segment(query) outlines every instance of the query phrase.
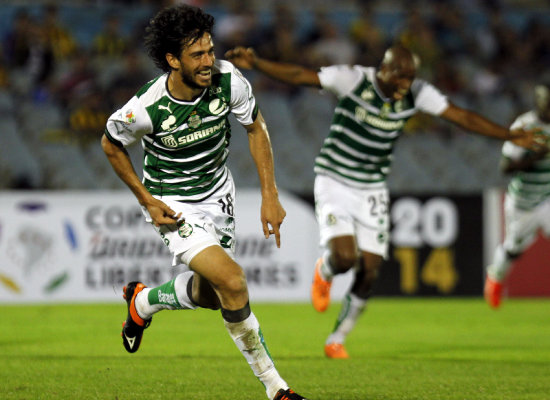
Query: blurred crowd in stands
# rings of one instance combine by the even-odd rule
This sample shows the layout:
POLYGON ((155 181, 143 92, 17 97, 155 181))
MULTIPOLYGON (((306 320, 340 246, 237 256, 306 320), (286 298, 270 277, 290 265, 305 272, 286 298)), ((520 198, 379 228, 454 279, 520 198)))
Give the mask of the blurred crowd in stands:
MULTIPOLYGON (((386 47, 397 41, 403 42, 419 55, 422 62, 419 76, 435 84, 457 104, 476 111, 506 126, 519 114, 532 108, 532 87, 550 66, 550 4, 546 1, 452 0, 322 1, 202 1, 188 2, 202 7, 216 17, 214 37, 217 57, 222 58, 226 50, 237 45, 254 46, 260 55, 276 60, 294 62, 314 67, 331 64, 377 65, 386 47)), ((99 143, 108 116, 127 101, 144 83, 159 73, 146 56, 142 43, 145 25, 158 8, 173 3, 153 1, 37 2, 27 5, 23 2, 7 1, 0 13, 0 189, 33 189, 40 190, 83 189, 106 190, 122 188, 103 155, 99 143)), ((475 193, 504 182, 497 169, 501 142, 472 135, 446 123, 421 115, 410 121, 397 145, 390 187, 393 192, 446 192, 475 193)), ((246 70, 268 125, 275 153, 277 179, 281 188, 303 195, 312 192, 314 159, 328 131, 335 99, 316 90, 292 88, 246 70)), ((252 162, 243 128, 234 125, 229 163, 238 186, 257 186, 257 177, 250 174, 252 162)), ((139 171, 142 154, 138 145, 129 152, 139 171)))

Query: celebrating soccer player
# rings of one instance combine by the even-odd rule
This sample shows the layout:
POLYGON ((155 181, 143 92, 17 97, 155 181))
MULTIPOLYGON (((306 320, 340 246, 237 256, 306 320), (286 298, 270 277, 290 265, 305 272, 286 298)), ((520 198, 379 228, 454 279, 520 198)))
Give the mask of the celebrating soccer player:
POLYGON ((142 207, 145 218, 152 224, 173 255, 173 264, 185 264, 191 270, 156 288, 148 288, 141 282, 130 282, 123 290, 127 305, 127 317, 122 330, 123 345, 130 354, 138 350, 144 330, 151 324, 153 313, 163 310, 207 308, 219 309, 229 334, 266 390, 269 400, 299 400, 304 398, 294 392, 280 376, 268 352, 257 320, 250 307, 246 279, 243 269, 234 261, 235 232, 234 209, 235 190, 232 177, 226 165, 230 132, 229 118, 230 111, 247 131, 250 149, 259 175, 262 196, 261 219, 265 236, 275 235, 276 244, 280 245, 280 226, 286 214, 279 201, 274 174, 272 151, 265 122, 257 106, 249 83, 230 62, 215 60, 212 36, 213 17, 192 6, 181 5, 161 10, 149 23, 145 44, 151 57, 165 73, 147 83, 120 109, 109 118, 102 142, 103 149, 117 174, 129 187, 142 207), (138 177, 124 148, 140 140, 144 148, 143 183, 138 177))
MULTIPOLYGON (((505 238, 495 251, 492 264, 487 267, 487 274, 484 290, 485 299, 492 308, 499 308, 502 299, 505 279, 508 275, 514 261, 520 256, 534 243, 539 229, 542 229, 546 236, 550 236, 550 155, 547 148, 534 152, 517 146, 510 142, 505 142, 502 149, 502 158, 501 167, 502 171, 508 174, 512 174, 505 197, 505 238)), ((519 116, 512 124, 512 128, 539 128, 550 142, 550 78, 535 86, 535 102, 536 108, 519 116)))
POLYGON ((438 116, 478 134, 511 141, 521 146, 536 148, 543 147, 541 137, 528 130, 509 130, 492 122, 477 114, 454 105, 434 86, 415 77, 417 69, 417 58, 406 48, 399 44, 387 49, 379 67, 338 65, 325 67, 317 71, 292 64, 275 62, 259 57, 252 48, 238 47, 227 52, 225 56, 238 67, 257 70, 288 84, 318 87, 334 93, 338 98, 329 134, 315 162, 315 177, 314 193, 321 243, 326 249, 316 264, 311 293, 314 308, 322 313, 329 307, 332 278, 353 268, 355 272, 354 280, 345 298, 333 332, 326 341, 324 349, 328 358, 349 358, 343 343, 364 309, 380 267, 387 256, 389 237, 389 221, 388 214, 389 198, 386 181, 390 169, 394 143, 398 139, 407 120, 419 111, 438 116))

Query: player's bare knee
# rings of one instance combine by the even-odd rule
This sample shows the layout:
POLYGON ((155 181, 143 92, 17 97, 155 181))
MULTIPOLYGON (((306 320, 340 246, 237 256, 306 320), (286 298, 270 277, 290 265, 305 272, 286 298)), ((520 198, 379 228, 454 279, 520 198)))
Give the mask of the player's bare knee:
POLYGON ((236 299, 242 297, 247 297, 247 287, 245 274, 241 270, 241 273, 237 274, 233 274, 224 278, 218 285, 218 291, 225 297, 236 299))
POLYGON ((356 252, 338 251, 331 254, 330 262, 332 266, 337 272, 342 273, 347 271, 356 265, 358 259, 358 255, 356 252))

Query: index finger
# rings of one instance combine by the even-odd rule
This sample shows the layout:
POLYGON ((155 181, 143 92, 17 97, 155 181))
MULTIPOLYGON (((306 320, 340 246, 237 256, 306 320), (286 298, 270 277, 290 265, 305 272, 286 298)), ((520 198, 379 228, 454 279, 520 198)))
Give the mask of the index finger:
POLYGON ((274 233, 276 242, 278 249, 280 246, 280 236, 279 225, 274 225, 266 221, 262 221, 263 230, 265 239, 266 238, 267 240, 272 233, 273 235, 274 233), (271 224, 272 229, 268 229, 271 224))
POLYGON ((273 225, 272 223, 272 226, 273 230, 269 232, 272 233, 274 233, 276 242, 278 248, 280 248, 280 225, 278 224, 273 225))
POLYGON ((274 224, 270 222, 266 222, 264 226, 264 231, 266 240, 270 235, 275 235, 275 243, 277 243, 277 247, 281 247, 281 233, 279 229, 281 225, 282 224, 274 224), (267 229, 269 225, 271 225, 271 229, 267 229))

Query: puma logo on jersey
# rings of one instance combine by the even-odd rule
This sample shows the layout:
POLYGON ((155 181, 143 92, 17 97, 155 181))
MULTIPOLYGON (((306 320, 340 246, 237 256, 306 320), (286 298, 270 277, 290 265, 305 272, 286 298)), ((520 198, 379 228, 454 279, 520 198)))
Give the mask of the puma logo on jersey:
POLYGON ((176 120, 176 118, 172 115, 171 115, 163 121, 161 125, 161 128, 165 131, 169 131, 175 128, 175 126, 171 126, 175 124, 176 120))
POLYGON ((203 226, 196 224, 192 224, 196 227, 202 229, 206 232, 206 230, 204 226, 206 224, 201 225, 203 226))
POLYGON ((167 110, 171 115, 172 113, 172 111, 170 109, 171 102, 169 102, 167 106, 166 106, 159 104, 158 107, 159 110, 167 110))

